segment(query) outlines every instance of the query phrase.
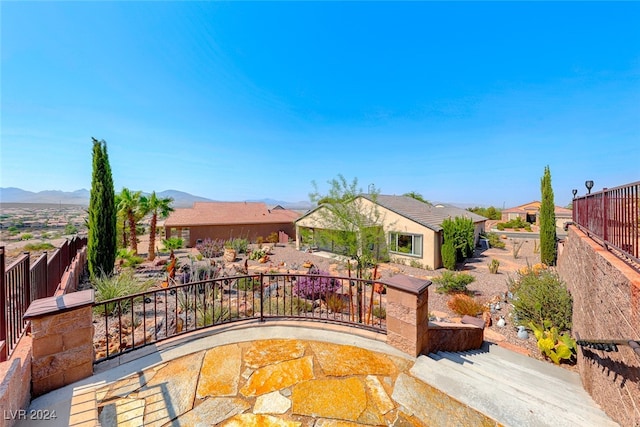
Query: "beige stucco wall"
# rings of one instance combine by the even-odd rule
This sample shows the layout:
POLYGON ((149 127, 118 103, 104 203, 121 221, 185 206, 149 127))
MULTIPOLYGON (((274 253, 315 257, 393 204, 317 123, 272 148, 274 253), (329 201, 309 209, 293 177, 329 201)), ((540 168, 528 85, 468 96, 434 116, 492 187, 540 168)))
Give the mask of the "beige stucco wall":
MULTIPOLYGON (((425 267, 437 268, 441 265, 440 252, 440 233, 434 231, 415 222, 382 207, 377 207, 380 213, 387 244, 389 243, 389 232, 396 232, 414 234, 418 234, 423 236, 423 246, 422 257, 413 256, 405 254, 390 252, 392 259, 396 258, 408 263, 412 261, 420 262, 425 267)), ((297 221, 296 226, 296 246, 299 250, 301 246, 299 227, 318 229, 322 229, 331 228, 324 218, 324 212, 325 208, 321 207, 304 218, 297 221)), ((363 209, 372 209, 374 205, 370 201, 360 198, 358 203, 362 203, 363 209)))

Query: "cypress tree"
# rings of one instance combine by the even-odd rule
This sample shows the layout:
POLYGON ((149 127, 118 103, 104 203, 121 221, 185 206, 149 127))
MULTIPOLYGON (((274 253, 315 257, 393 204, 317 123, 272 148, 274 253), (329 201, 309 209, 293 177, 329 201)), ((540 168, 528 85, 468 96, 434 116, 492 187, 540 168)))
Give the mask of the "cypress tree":
POLYGON ((90 277, 94 278, 102 274, 112 275, 116 256, 116 218, 115 195, 110 165, 105 141, 93 138, 93 161, 92 180, 88 213, 88 242, 87 247, 88 265, 90 277))
POLYGON ((551 181, 551 176, 549 166, 546 166, 541 182, 541 202, 539 222, 540 224, 540 252, 541 262, 551 266, 556 265, 557 253, 556 230, 555 209, 554 196, 551 181))

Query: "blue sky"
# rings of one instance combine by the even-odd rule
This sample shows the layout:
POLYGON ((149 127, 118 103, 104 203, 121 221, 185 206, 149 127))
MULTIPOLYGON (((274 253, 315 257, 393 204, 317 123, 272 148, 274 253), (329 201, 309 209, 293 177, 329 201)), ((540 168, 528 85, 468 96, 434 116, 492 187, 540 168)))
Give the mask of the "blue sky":
POLYGON ((427 200, 508 207, 540 199, 540 178, 549 164, 557 205, 567 205, 574 187, 583 195, 585 179, 595 180, 595 190, 640 181, 640 3, 410 2, 406 3, 326 2, 241 3, 199 2, 1 2, 1 104, 0 187, 19 187, 31 191, 91 188, 91 137, 106 140, 116 187, 145 191, 175 189, 218 200, 241 200, 268 197, 290 202, 306 200, 315 180, 324 191, 326 182, 339 174, 358 179, 364 190, 373 182, 385 195, 419 191, 427 200))

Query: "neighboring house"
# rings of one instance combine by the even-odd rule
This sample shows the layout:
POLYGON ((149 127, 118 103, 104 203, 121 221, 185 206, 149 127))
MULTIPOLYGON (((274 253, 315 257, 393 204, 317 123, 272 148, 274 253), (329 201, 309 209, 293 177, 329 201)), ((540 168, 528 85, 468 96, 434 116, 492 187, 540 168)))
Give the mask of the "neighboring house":
POLYGON ((232 238, 245 238, 254 243, 258 237, 266 238, 273 233, 279 233, 281 242, 289 238, 295 238, 295 231, 294 222, 300 215, 292 210, 283 209, 280 205, 274 209, 268 209, 265 203, 257 202, 195 202, 192 208, 179 208, 171 213, 164 223, 166 238, 174 236, 181 237, 185 240, 185 246, 194 247, 197 242, 208 238, 228 240, 232 238), (286 237, 282 233, 286 233, 286 237))
MULTIPOLYGON (((469 218, 474 222, 476 243, 480 233, 484 231, 484 226, 486 218, 463 209, 448 205, 430 205, 407 196, 379 195, 373 200, 370 195, 360 195, 349 203, 358 203, 364 209, 371 210, 376 205, 386 240, 386 244, 392 259, 407 262, 415 261, 421 263, 424 267, 438 268, 442 266, 440 249, 443 242, 442 223, 446 218, 464 217, 469 218)), ((321 205, 301 217, 295 222, 297 239, 296 244, 299 249, 302 245, 301 235, 310 235, 312 240, 327 229, 326 222, 326 207, 321 205)), ((339 253, 339 249, 335 250, 325 244, 321 249, 339 253)))
MULTIPOLYGON (((507 222, 518 217, 519 217, 526 222, 533 224, 539 225, 539 214, 541 203, 540 201, 534 201, 529 203, 515 207, 502 210, 502 215, 501 222, 507 222)), ((562 228, 566 222, 572 221, 572 210, 556 206, 555 207, 556 226, 562 228)))

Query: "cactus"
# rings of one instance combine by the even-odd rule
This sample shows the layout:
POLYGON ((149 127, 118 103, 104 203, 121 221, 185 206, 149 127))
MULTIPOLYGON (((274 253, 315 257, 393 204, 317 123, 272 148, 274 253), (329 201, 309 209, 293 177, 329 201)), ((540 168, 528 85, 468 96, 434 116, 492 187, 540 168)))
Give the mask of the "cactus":
POLYGON ((492 259, 490 264, 488 264, 489 268, 489 272, 492 274, 497 274, 500 263, 499 260, 495 259, 492 259))
POLYGON ((545 320, 543 326, 537 325, 533 322, 528 323, 536 336, 538 347, 542 354, 552 360, 555 364, 559 365, 562 360, 572 361, 576 352, 576 341, 566 332, 561 335, 558 332, 557 327, 551 326, 551 322, 545 320))

